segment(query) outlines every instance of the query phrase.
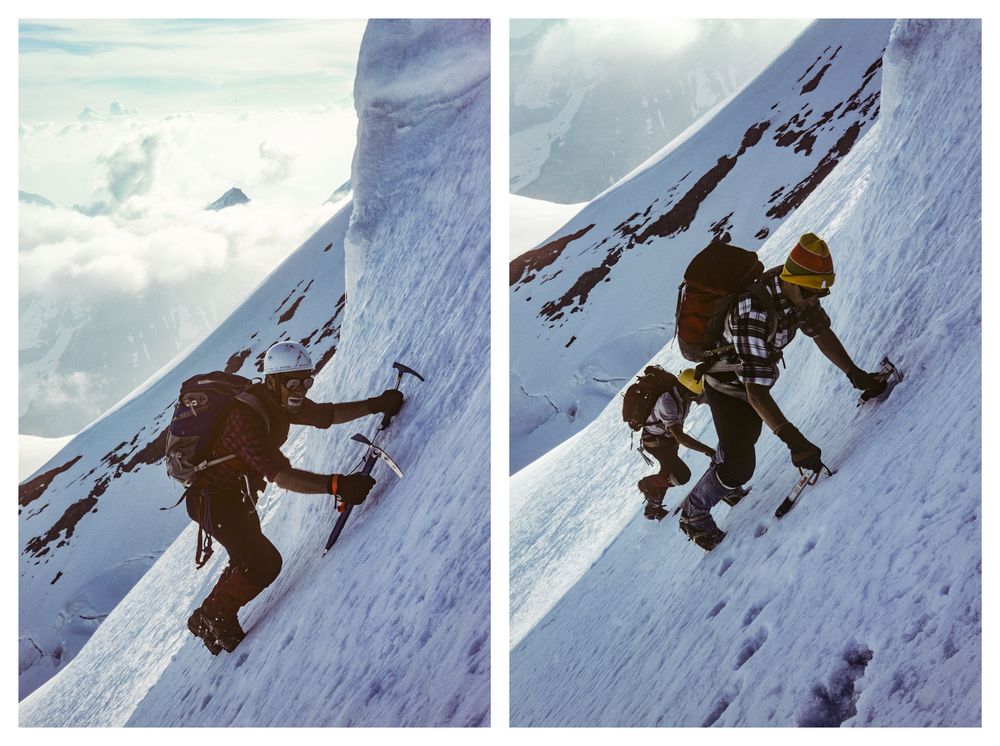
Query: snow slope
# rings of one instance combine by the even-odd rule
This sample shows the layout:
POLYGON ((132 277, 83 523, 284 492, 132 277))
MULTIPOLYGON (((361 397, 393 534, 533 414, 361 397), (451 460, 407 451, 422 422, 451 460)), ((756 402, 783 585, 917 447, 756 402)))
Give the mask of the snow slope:
MULTIPOLYGON (((195 527, 179 517, 180 538, 165 537, 163 555, 114 609, 76 658, 20 705, 21 725, 483 725, 489 723, 489 280, 489 22, 372 21, 362 46, 355 92, 360 125, 353 170, 354 202, 283 265, 235 315, 271 309, 287 295, 286 303, 322 303, 340 331, 335 356, 323 368, 310 395, 317 400, 351 400, 379 393, 395 380, 390 364, 397 359, 424 374, 427 383, 404 379, 408 403, 383 437, 385 446, 406 473, 402 481, 376 466, 378 483, 367 503, 354 512, 339 542, 325 558, 320 552, 334 520, 329 497, 290 494, 270 487, 259 504, 265 531, 285 557, 282 574, 272 587, 240 613, 251 633, 235 654, 212 658, 183 623, 214 582, 225 561, 222 551, 200 572, 192 567, 195 527), (310 294, 292 299, 283 283, 293 262, 314 270, 310 294), (344 306, 337 273, 324 268, 341 247, 323 248, 337 234, 345 240, 339 276, 349 299, 344 306)), ((351 470, 364 452, 350 434, 372 434, 378 424, 373 417, 324 431, 296 428, 284 450, 295 464, 314 471, 351 470)), ((174 490, 164 487, 143 495, 144 518, 174 490)), ((82 522, 70 545, 82 557, 82 522)), ((159 463, 146 471, 163 481, 159 463)))
MULTIPOLYGON (((887 352, 908 374, 885 403, 855 408, 856 392, 806 338, 791 343, 774 398, 838 472, 805 492, 799 505, 778 523, 772 513, 798 477, 781 442, 765 432, 757 446, 758 465, 749 496, 732 509, 722 504, 713 511, 727 538, 708 555, 683 539, 671 517, 657 524, 644 520, 635 482, 648 468, 630 451, 617 404, 611 403, 591 425, 511 479, 511 708, 513 725, 777 726, 781 725, 974 726, 981 724, 981 101, 981 23, 974 21, 901 21, 894 27, 885 59, 881 120, 760 250, 767 267, 780 263, 800 233, 813 229, 830 243, 838 278, 824 303, 847 350, 870 370, 887 352)), ((698 408, 685 429, 704 441, 716 442, 707 408, 698 408)), ((684 363, 670 343, 653 359, 675 370, 684 363)), ((685 450, 695 481, 708 465, 704 457, 685 450)), ((683 500, 687 487, 667 492, 669 505, 683 500)))
POLYGON ((592 421, 635 371, 671 338, 677 284, 690 258, 714 236, 727 237, 737 245, 755 249, 774 233, 872 125, 878 115, 882 57, 891 21, 851 20, 814 22, 768 68, 729 101, 593 201, 543 245, 510 262, 511 399, 511 472, 517 471, 592 421))

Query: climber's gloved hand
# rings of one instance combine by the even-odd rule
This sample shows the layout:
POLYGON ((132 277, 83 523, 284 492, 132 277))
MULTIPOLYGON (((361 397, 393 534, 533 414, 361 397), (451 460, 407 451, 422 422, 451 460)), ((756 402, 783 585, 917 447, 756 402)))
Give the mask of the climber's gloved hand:
POLYGON ((370 491, 377 481, 369 475, 361 473, 354 474, 342 475, 337 474, 331 475, 331 494, 336 494, 346 503, 353 505, 358 505, 364 502, 370 491))
POLYGON ((404 402, 404 397, 401 391, 394 389, 388 389, 379 396, 371 398, 366 400, 370 413, 383 413, 391 416, 395 416, 401 408, 404 402))

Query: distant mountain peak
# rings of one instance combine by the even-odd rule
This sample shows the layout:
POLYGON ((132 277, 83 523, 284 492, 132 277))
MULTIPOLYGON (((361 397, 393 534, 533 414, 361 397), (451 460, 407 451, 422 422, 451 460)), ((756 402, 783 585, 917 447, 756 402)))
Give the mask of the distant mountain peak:
POLYGON ((334 203, 346 198, 352 192, 352 184, 351 179, 348 179, 333 192, 330 197, 326 200, 325 204, 334 203))
POLYGON ((250 200, 240 188, 234 187, 226 192, 219 198, 204 209, 209 210, 220 210, 235 205, 248 203, 250 200))

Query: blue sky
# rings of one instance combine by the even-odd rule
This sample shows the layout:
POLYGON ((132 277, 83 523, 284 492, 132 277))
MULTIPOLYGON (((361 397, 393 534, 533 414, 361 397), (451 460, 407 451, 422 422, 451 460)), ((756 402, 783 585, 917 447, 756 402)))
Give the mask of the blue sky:
POLYGON ((150 114, 165 114, 171 111, 292 107, 324 103, 342 103, 349 100, 364 21, 326 20, 22 20, 19 25, 19 92, 21 120, 68 119, 87 106, 102 110, 102 99, 117 100, 150 114))

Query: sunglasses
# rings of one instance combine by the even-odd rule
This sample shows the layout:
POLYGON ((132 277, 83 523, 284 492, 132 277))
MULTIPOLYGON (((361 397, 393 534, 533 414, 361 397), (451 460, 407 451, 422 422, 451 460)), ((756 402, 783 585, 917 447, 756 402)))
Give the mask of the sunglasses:
POLYGON ((303 390, 308 390, 313 385, 314 381, 313 377, 310 376, 302 378, 287 378, 283 379, 282 384, 288 391, 295 391, 301 388, 303 390))
POLYGON ((828 288, 814 289, 804 287, 800 287, 800 291, 803 299, 821 298, 829 295, 830 291, 828 288))

